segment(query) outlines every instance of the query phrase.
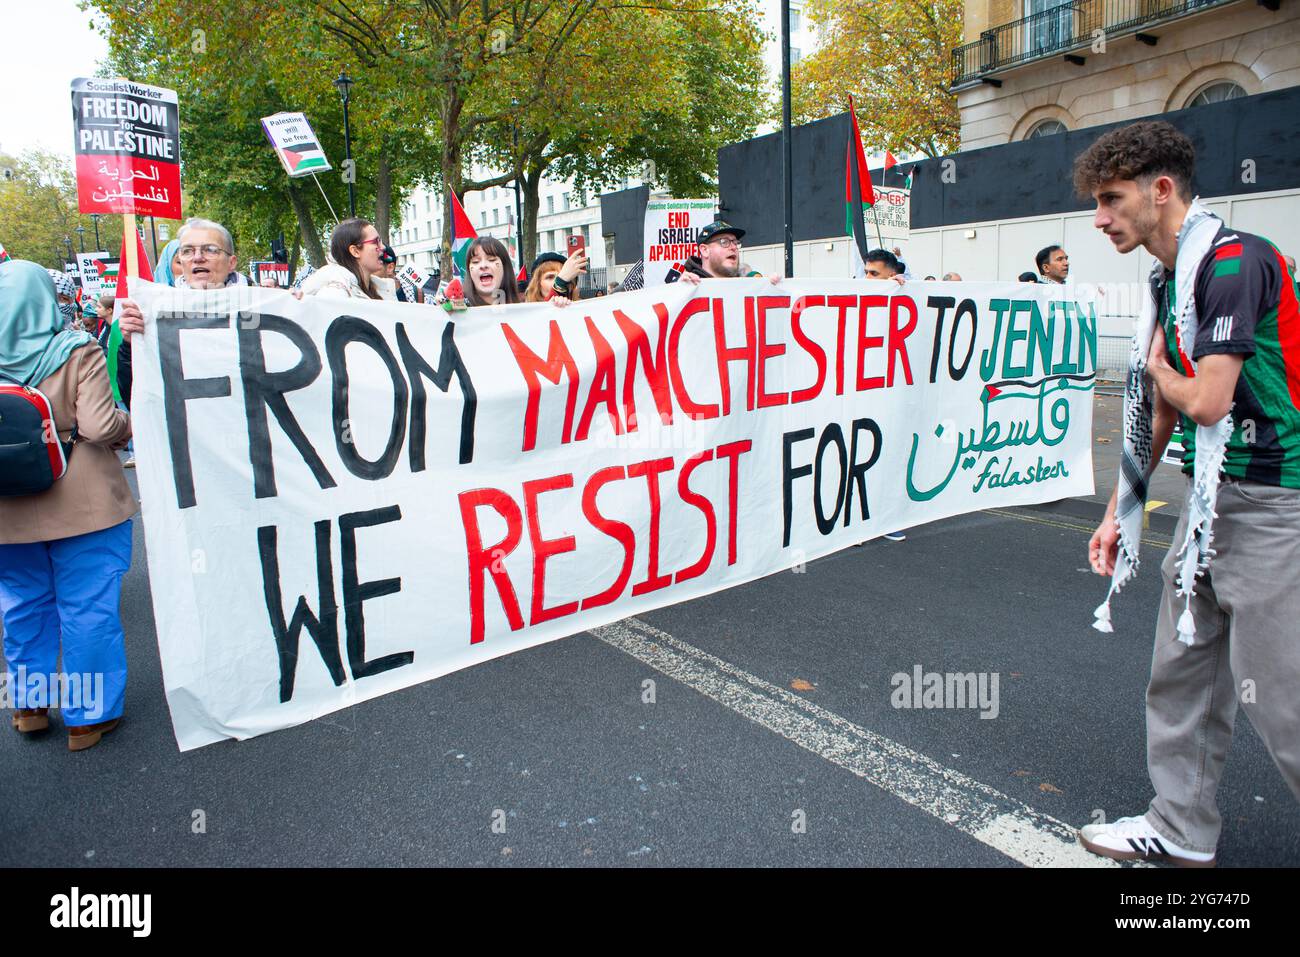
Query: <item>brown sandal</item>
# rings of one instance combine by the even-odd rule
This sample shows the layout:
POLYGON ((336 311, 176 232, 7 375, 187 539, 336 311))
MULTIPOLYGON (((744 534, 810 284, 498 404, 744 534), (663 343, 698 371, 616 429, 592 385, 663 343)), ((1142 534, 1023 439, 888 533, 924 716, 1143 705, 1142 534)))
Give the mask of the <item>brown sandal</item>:
POLYGON ((45 730, 49 728, 48 708, 38 708, 34 709, 17 709, 12 716, 12 726, 21 733, 27 734, 45 730))

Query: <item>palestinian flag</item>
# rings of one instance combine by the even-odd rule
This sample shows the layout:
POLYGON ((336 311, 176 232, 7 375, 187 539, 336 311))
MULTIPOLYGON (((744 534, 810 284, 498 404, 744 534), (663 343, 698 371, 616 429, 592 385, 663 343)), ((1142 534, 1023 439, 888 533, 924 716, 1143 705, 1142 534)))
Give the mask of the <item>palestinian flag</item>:
POLYGON ((9 261, 11 257, 7 252, 2 244, 0 244, 0 263, 4 262, 9 261))
POLYGON ((454 191, 450 193, 453 218, 453 226, 451 248, 452 252, 454 275, 466 275, 466 258, 470 243, 477 238, 477 234, 454 191))
POLYGON ((311 142, 284 147, 280 151, 285 165, 291 176, 304 175, 314 172, 330 170, 330 166, 318 144, 311 142))
MULTIPOLYGON (((106 290, 111 282, 115 284, 114 296, 119 299, 127 297, 127 271, 122 265, 128 263, 126 243, 135 239, 139 278, 153 282, 153 276, 140 234, 134 230, 126 230, 125 220, 123 242, 118 262, 108 267, 114 270, 114 274, 111 278, 107 273, 101 276, 101 290, 106 290), (128 237, 128 232, 133 233, 132 237, 128 237)), ((96 261, 97 268, 102 261, 96 261)))
POLYGON ((890 169, 899 165, 897 160, 892 153, 887 149, 885 153, 884 165, 882 175, 882 179, 884 173, 888 173, 890 169))
POLYGON ((865 260, 869 247, 864 218, 867 209, 875 203, 875 193, 866 159, 853 101, 850 95, 849 100, 852 129, 851 137, 846 146, 846 178, 845 182, 846 232, 854 240, 851 252, 851 276, 858 277, 865 275, 865 260))
POLYGON ((93 261, 97 272, 101 290, 117 284, 119 269, 119 260, 106 259, 93 261))

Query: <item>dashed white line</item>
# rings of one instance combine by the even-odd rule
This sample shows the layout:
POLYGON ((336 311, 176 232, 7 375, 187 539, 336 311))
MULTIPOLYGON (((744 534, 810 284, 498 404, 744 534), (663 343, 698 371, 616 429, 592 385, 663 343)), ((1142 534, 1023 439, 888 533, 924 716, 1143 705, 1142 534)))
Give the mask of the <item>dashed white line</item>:
POLYGON ((781 687, 764 680, 634 618, 591 630, 594 636, 826 760, 850 772, 1022 864, 1033 867, 1120 867, 1117 862, 1088 853, 1077 843, 1074 828, 934 760, 853 723, 781 687))

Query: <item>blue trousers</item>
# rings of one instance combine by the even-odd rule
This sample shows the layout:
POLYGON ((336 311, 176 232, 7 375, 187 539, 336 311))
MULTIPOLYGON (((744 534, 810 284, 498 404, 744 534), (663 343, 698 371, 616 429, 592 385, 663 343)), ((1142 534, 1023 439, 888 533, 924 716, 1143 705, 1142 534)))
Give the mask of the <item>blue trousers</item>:
POLYGON ((0 544, 0 612, 3 616, 5 657, 16 708, 61 707, 65 726, 79 726, 111 720, 122 715, 127 669, 120 608, 121 579, 131 563, 132 523, 130 519, 108 529, 58 540, 21 544, 0 544), (61 647, 62 669, 57 666, 61 647))

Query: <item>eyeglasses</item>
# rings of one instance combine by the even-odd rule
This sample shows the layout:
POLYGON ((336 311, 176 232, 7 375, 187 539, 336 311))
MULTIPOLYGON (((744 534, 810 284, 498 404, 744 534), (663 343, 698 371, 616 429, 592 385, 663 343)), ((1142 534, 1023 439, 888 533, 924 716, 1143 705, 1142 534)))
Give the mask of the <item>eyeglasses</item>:
POLYGON ((190 261, 201 251, 205 258, 213 258, 219 255, 233 255, 233 252, 213 244, 206 244, 199 246, 186 245, 179 248, 176 257, 182 261, 190 261))
POLYGON ((742 246, 741 240, 725 237, 724 238, 716 240, 716 245, 724 249, 737 248, 742 246))
POLYGON ((364 240, 358 244, 363 247, 367 245, 374 244, 378 246, 381 242, 381 238, 377 236, 370 239, 364 240))

